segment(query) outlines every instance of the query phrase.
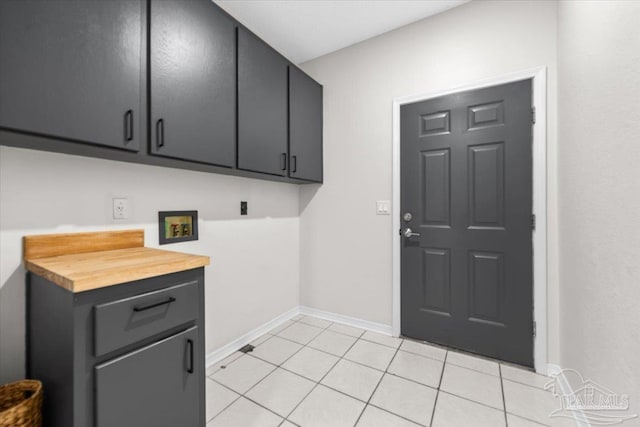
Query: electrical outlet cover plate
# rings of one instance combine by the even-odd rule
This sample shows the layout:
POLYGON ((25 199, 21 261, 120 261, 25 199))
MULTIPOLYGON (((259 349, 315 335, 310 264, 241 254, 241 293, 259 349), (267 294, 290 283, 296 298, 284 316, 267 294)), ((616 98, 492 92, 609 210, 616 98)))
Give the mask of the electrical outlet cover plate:
POLYGON ((113 212, 113 219, 121 220, 122 219, 129 219, 130 209, 129 200, 126 198, 112 198, 113 202, 112 206, 113 212))

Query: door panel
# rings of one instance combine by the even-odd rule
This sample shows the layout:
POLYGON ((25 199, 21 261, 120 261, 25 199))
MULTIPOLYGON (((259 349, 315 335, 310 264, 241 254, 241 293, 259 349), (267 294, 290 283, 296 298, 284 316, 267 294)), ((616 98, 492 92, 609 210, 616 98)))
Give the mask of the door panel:
POLYGON ((150 3, 151 37, 151 150, 153 154, 230 167, 235 165, 235 23, 209 0, 155 0, 150 3))
POLYGON ((318 182, 323 182, 322 133, 323 119, 322 86, 294 66, 289 66, 289 115, 290 142, 289 153, 291 166, 289 176, 295 178, 318 182))
POLYGON ((469 162, 468 176, 469 180, 469 227, 485 227, 504 228, 505 201, 504 164, 504 142, 489 144, 469 147, 467 155, 469 162))
POLYGON ((197 347, 197 327, 193 327, 185 331, 116 359, 97 366, 95 370, 96 404, 96 413, 97 427, 112 427, 117 426, 128 427, 139 426, 172 427, 178 426, 191 427, 198 427, 200 418, 198 378, 202 370, 195 366, 197 347))
POLYGON ((423 249, 422 268, 422 305, 421 309, 445 315, 450 314, 450 296, 451 292, 450 271, 451 267, 450 252, 448 249, 428 248, 423 249))
POLYGON ((287 150, 287 122, 288 118, 287 105, 287 62, 283 57, 261 40, 239 27, 238 29, 238 168, 252 171, 278 175, 286 175, 288 167, 287 150))
POLYGON ((144 43, 143 19, 145 11, 145 1, 0 1, 0 127, 94 144, 110 146, 134 151, 138 150, 142 126, 144 43))
POLYGON ((426 225, 439 226, 450 226, 450 154, 449 149, 443 149, 441 150, 433 150, 421 152, 422 157, 421 172, 424 191, 422 195, 422 210, 423 218, 422 223, 426 225))
POLYGON ((402 106, 401 111, 401 210, 412 214, 411 220, 402 222, 402 228, 411 228, 419 236, 403 237, 401 252, 401 330, 405 336, 439 343, 530 366, 533 362, 532 313, 533 309, 531 220, 532 204, 531 103, 531 80, 460 93, 402 106))

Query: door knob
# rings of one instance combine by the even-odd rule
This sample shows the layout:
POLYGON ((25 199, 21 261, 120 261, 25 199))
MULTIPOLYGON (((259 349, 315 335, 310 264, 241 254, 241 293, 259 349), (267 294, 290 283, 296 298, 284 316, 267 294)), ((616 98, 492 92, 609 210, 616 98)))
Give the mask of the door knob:
POLYGON ((406 238, 409 238, 413 236, 420 236, 420 233, 415 233, 410 229, 412 228, 407 228, 403 233, 406 238))

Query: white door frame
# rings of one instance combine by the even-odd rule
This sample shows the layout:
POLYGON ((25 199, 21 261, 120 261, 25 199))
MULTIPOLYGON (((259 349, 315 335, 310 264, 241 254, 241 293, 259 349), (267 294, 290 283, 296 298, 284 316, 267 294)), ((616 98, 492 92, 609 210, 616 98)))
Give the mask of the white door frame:
POLYGON ((547 70, 545 65, 474 82, 461 86, 434 92, 395 98, 393 102, 393 150, 392 225, 393 258, 392 273, 393 277, 392 314, 392 334, 399 337, 401 329, 401 305, 400 301, 401 283, 400 261, 401 237, 398 232, 400 225, 400 107, 405 104, 417 102, 458 92, 505 84, 532 78, 532 100, 536 113, 536 121, 533 128, 533 212, 536 218, 536 226, 533 232, 533 263, 534 319, 537 331, 534 340, 534 365, 536 372, 546 375, 547 371, 547 195, 546 146, 547 142, 546 129, 546 93, 547 87, 546 78, 547 70))

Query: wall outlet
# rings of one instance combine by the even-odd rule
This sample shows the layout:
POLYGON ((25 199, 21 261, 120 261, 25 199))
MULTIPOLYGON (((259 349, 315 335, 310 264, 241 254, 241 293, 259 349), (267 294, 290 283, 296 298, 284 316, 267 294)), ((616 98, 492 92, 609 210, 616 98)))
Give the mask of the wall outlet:
POLYGON ((241 207, 240 212, 241 215, 247 215, 248 213, 248 202, 246 201, 241 201, 240 203, 241 207))
POLYGON ((112 198, 113 219, 123 220, 121 219, 128 219, 130 214, 130 206, 128 198, 112 198))
POLYGON ((390 201, 386 200, 381 200, 383 201, 377 201, 376 204, 376 214, 379 215, 390 215, 390 201))

